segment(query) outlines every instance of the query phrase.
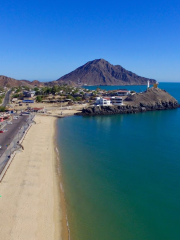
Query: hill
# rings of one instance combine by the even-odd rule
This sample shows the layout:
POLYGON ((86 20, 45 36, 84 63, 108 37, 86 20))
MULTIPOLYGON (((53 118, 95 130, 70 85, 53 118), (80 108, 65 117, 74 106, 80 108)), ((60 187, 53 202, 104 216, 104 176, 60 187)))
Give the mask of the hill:
POLYGON ((24 80, 16 80, 16 79, 1 75, 0 76, 0 86, 6 87, 4 86, 16 87, 23 86, 32 87, 39 86, 43 86, 43 83, 36 80, 32 81, 24 80))
POLYGON ((160 105, 166 103, 173 103, 173 104, 177 102, 177 100, 167 92, 166 91, 159 88, 155 88, 154 87, 147 89, 145 92, 141 93, 137 93, 133 95, 129 96, 125 99, 124 103, 130 105, 139 105, 142 107, 147 107, 151 105, 154 106, 159 104, 160 105))
POLYGON ((90 61, 86 63, 86 64, 67 74, 57 80, 56 83, 63 84, 61 83, 66 83, 70 85, 82 85, 80 86, 87 85, 139 85, 145 85, 147 84, 147 80, 150 80, 150 84, 152 84, 156 82, 155 80, 139 76, 138 75, 127 70, 121 66, 119 65, 113 65, 103 59, 95 59, 97 60, 90 61))
POLYGON ((101 85, 146 85, 149 79, 151 85, 156 82, 155 80, 139 76, 132 72, 127 70, 119 65, 113 65, 103 59, 95 59, 97 60, 90 61, 71 72, 63 76, 56 81, 44 82, 40 82, 37 80, 32 81, 24 80, 16 80, 16 79, 0 75, 0 86, 6 86, 8 85, 12 87, 23 86, 33 87, 36 86, 40 87, 43 86, 50 86, 57 85, 66 84, 74 86, 81 86, 88 85, 86 86, 96 85, 94 86, 101 85))

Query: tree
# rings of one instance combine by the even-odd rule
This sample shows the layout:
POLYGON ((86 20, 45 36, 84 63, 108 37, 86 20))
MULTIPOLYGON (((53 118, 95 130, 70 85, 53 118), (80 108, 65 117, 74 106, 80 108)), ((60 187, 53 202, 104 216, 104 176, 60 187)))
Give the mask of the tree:
POLYGON ((38 89, 35 93, 35 95, 41 95, 41 93, 38 89))
POLYGON ((37 91, 40 89, 37 87, 36 87, 32 90, 37 91))
POLYGON ((51 90, 51 93, 54 94, 57 92, 58 92, 58 86, 53 86, 51 90))
POLYGON ((39 94, 36 98, 37 103, 38 102, 42 102, 42 98, 39 94))
POLYGON ((76 97, 75 100, 78 101, 82 101, 82 97, 76 97))
POLYGON ((17 87, 17 91, 16 89, 15 93, 18 93, 23 90, 22 89, 20 86, 18 89, 17 87))
POLYGON ((0 92, 3 92, 4 90, 4 89, 1 85, 0 87, 0 92))
POLYGON ((11 97, 14 98, 19 98, 20 95, 19 94, 15 94, 11 97))
POLYGON ((31 89, 27 86, 24 86, 24 89, 28 91, 31 89))
POLYGON ((0 112, 5 112, 5 107, 1 106, 0 107, 0 112))

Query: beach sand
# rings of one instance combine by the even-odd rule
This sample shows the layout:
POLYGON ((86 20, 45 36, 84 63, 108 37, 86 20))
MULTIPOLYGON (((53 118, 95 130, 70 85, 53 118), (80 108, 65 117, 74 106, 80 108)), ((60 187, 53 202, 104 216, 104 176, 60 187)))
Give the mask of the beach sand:
POLYGON ((0 185, 0 239, 7 240, 56 240, 67 239, 62 236, 62 215, 61 200, 59 186, 59 179, 57 171, 57 161, 55 153, 55 124, 56 118, 40 116, 35 117, 36 124, 33 125, 27 134, 22 144, 24 147, 24 151, 19 151, 14 158, 0 185))

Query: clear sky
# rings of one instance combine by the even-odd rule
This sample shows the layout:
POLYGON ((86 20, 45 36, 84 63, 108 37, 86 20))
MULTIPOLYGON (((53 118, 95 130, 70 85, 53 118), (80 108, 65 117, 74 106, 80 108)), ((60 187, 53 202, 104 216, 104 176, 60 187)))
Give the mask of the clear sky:
POLYGON ((0 75, 4 75, 18 79, 25 79, 32 80, 37 79, 42 81, 55 80, 91 60, 99 58, 103 58, 113 64, 118 64, 125 68, 142 76, 156 79, 159 81, 180 81, 180 1, 172 0, 130 0, 114 0, 110 1, 94 0, 88 1, 74 0, 58 1, 50 0, 5 0, 0 2, 0 75))

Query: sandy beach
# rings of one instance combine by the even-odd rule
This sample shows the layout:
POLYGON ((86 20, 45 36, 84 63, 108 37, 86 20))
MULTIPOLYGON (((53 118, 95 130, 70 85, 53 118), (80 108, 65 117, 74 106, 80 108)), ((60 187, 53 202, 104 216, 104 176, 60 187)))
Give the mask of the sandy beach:
POLYGON ((55 153, 55 147, 54 143, 55 139, 55 124, 56 118, 40 116, 35 117, 36 124, 33 124, 26 136, 22 144, 24 148, 24 151, 18 151, 0 185, 0 238, 4 240, 61 240, 66 238, 62 236, 62 215, 61 201, 57 169, 57 161, 55 153))

